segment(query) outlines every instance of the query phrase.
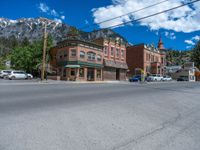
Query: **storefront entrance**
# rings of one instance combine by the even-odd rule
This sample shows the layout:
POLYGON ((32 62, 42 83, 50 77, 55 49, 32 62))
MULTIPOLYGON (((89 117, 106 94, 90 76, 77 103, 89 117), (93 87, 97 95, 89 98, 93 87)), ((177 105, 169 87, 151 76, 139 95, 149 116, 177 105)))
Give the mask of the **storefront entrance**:
POLYGON ((88 68, 87 71, 87 80, 90 81, 94 81, 94 69, 92 68, 88 68))
POLYGON ((120 80, 120 69, 116 69, 116 80, 120 80))

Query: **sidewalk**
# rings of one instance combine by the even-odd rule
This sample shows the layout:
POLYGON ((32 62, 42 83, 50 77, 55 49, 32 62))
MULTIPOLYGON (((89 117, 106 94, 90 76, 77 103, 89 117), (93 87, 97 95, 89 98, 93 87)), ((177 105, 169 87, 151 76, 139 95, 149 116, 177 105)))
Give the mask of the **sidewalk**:
POLYGON ((45 84, 104 84, 108 83, 115 84, 126 83, 126 84, 130 82, 126 81, 69 81, 55 80, 45 80, 43 81, 38 81, 38 83, 45 84))

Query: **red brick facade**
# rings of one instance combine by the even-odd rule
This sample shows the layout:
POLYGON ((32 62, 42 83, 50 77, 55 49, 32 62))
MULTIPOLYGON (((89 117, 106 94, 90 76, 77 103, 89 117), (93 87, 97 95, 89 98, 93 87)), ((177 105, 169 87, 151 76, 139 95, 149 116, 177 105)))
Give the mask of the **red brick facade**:
POLYGON ((101 38, 93 41, 98 44, 103 46, 104 67, 103 70, 103 80, 126 80, 126 75, 128 67, 127 68, 126 59, 126 42, 119 38, 114 39, 108 38, 101 38))
POLYGON ((152 74, 159 74, 163 75, 164 73, 164 67, 166 63, 166 55, 164 51, 157 48, 156 48, 152 45, 138 44, 140 45, 129 46, 127 49, 127 62, 129 69, 129 75, 132 76, 139 73, 144 73, 145 75, 152 74))
POLYGON ((69 39, 58 43, 56 47, 52 48, 50 52, 52 57, 51 62, 50 61, 51 66, 54 66, 54 70, 57 72, 57 76, 61 76, 60 77, 61 80, 69 80, 73 81, 77 80, 82 81, 80 80, 87 81, 99 81, 103 80, 102 70, 103 66, 103 47, 94 43, 88 42, 83 41, 75 39, 69 39))

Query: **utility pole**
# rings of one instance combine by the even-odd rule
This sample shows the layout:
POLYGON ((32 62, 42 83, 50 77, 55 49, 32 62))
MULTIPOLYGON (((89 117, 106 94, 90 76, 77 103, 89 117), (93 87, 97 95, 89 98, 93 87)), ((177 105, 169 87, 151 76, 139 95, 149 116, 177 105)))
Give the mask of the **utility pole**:
POLYGON ((41 79, 43 82, 44 78, 45 71, 46 65, 46 55, 47 41, 47 35, 48 37, 46 29, 47 27, 46 26, 46 22, 45 24, 44 33, 44 37, 43 50, 43 55, 42 64, 41 75, 41 79))

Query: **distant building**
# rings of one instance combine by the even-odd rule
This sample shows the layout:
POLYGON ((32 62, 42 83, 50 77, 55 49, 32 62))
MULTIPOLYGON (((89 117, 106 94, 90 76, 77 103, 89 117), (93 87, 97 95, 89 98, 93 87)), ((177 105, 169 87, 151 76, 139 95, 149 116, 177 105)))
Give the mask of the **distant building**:
POLYGON ((188 62, 186 63, 185 63, 181 69, 176 71, 177 72, 172 73, 171 75, 173 79, 177 80, 178 78, 182 78, 188 81, 192 82, 196 81, 195 73, 195 69, 194 62, 188 62))
POLYGON ((173 73, 177 72, 177 71, 182 69, 182 66, 166 66, 165 68, 165 72, 167 75, 171 75, 173 73))
POLYGON ((164 75, 165 71, 166 61, 166 55, 164 45, 161 38, 160 38, 158 43, 158 47, 157 48, 153 45, 140 44, 131 46, 130 45, 127 49, 127 62, 129 70, 129 76, 132 76, 136 74, 142 74, 140 73, 147 75, 153 74, 157 74, 164 75))
POLYGON ((103 80, 126 80, 126 75, 128 67, 126 61, 126 47, 127 43, 123 40, 120 38, 100 38, 95 40, 94 41, 94 42, 102 46, 103 46, 103 56, 104 60, 103 65, 104 65, 103 72, 103 80))
POLYGON ((103 66, 103 47, 100 45, 90 42, 83 41, 78 39, 68 39, 61 42, 57 43, 57 46, 51 49, 50 54, 51 52, 52 59, 50 63, 51 66, 54 66, 54 70, 57 72, 57 76, 60 76, 61 80, 65 80, 78 81, 76 80, 82 81, 80 80, 87 81, 99 81, 103 80, 102 76, 103 66))

